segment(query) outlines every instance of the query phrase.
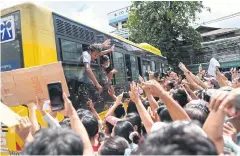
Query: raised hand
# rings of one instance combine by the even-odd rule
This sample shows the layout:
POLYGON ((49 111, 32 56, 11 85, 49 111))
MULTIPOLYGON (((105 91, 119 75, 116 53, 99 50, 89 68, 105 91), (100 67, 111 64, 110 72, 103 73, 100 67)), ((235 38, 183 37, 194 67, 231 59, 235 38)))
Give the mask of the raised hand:
POLYGON ((234 102, 235 102, 236 95, 229 93, 230 92, 219 91, 215 96, 211 97, 210 106, 210 110, 213 111, 219 111, 217 110, 223 111, 229 115, 229 116, 233 116, 234 115, 236 110, 235 110, 233 106, 234 106, 234 102))
POLYGON ((188 70, 182 62, 180 62, 178 67, 184 72, 188 72, 188 70))
POLYGON ((144 82, 142 85, 143 89, 147 92, 154 96, 155 97, 161 97, 163 93, 164 93, 166 92, 159 83, 155 80, 151 80, 151 81, 144 82))
POLYGON ((103 91, 103 87, 99 84, 95 86, 97 87, 95 88, 97 88, 99 93, 101 93, 103 91))
POLYGON ((150 71, 148 72, 149 76, 149 80, 153 80, 154 78, 154 72, 150 71))
POLYGON ((112 74, 116 74, 118 71, 115 69, 114 68, 111 72, 112 74))
POLYGON ((72 114, 73 116, 73 113, 75 110, 73 106, 72 107, 72 102, 70 101, 65 93, 63 93, 64 106, 64 110, 61 110, 60 113, 61 113, 65 116, 70 117, 72 114))
POLYGON ((237 131, 235 127, 234 127, 232 123, 228 122, 229 123, 224 123, 223 128, 223 135, 232 137, 232 139, 236 144, 237 138, 237 131))
POLYGON ((129 95, 131 100, 136 104, 142 99, 140 99, 139 90, 139 85, 138 87, 134 81, 130 84, 130 88, 129 95))
POLYGON ((122 103, 123 93, 122 93, 116 97, 116 104, 118 104, 118 105, 122 103))
POLYGON ((19 120, 20 125, 16 126, 16 132, 23 141, 27 140, 27 139, 31 134, 30 130, 31 132, 31 127, 32 125, 28 117, 27 116, 25 117, 21 117, 19 120))
POLYGON ((107 39, 106 42, 105 40, 103 44, 102 44, 104 48, 106 48, 110 47, 111 39, 107 39))
POLYGON ((144 83, 145 82, 143 78, 139 75, 139 78, 138 78, 140 82, 140 84, 144 83))
POLYGON ((88 99, 88 104, 90 109, 93 110, 94 108, 94 107, 93 103, 91 99, 88 99))
POLYGON ((114 88, 112 87, 111 86, 108 90, 108 94, 111 96, 114 96, 115 94, 114 88))
POLYGON ((111 52, 114 52, 115 50, 115 43, 110 49, 111 52))

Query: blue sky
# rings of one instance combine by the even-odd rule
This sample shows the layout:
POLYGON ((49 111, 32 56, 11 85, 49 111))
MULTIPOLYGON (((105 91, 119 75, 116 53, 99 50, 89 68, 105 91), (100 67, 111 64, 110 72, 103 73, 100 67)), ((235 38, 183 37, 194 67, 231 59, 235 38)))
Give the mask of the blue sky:
MULTIPOLYGON (((51 9, 60 14, 85 24, 92 27, 99 29, 105 32, 110 32, 114 30, 114 28, 108 25, 108 19, 107 14, 112 11, 131 5, 131 1, 38 1, 33 1, 51 9)), ((240 4, 240 0, 221 0, 223 1, 218 0, 212 1, 214 0, 209 0, 207 1, 203 1, 204 5, 211 8, 211 13, 205 11, 199 15, 200 19, 199 21, 200 23, 218 18, 235 13, 240 12, 239 8, 240 4)), ((219 22, 207 25, 208 26, 228 28, 235 27, 240 28, 240 16, 234 18, 219 22)), ((11 1, 9 0, 0 0, 0 9, 2 9, 26 1, 24 0, 17 1, 15 0, 11 1)))

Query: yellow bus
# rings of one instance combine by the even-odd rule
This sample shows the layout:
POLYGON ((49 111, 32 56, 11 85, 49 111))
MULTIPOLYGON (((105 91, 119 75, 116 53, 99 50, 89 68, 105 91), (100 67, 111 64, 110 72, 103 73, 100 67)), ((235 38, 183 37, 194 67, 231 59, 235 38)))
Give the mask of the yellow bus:
MULTIPOLYGON (((137 44, 115 35, 105 33, 62 16, 42 6, 30 3, 24 3, 2 10, 1 11, 1 72, 20 68, 24 68, 51 63, 59 61, 62 61, 65 74, 71 96, 72 102, 77 104, 79 99, 77 95, 79 89, 82 87, 78 85, 77 80, 78 76, 82 74, 84 69, 82 64, 79 64, 77 59, 88 46, 93 43, 101 43, 107 39, 111 39, 113 44, 116 46, 114 53, 110 54, 111 64, 112 67, 119 71, 113 78, 112 84, 115 88, 116 95, 129 88, 129 82, 138 78, 138 74, 144 76, 146 71, 157 71, 161 74, 167 66, 167 59, 163 57, 160 50, 146 43, 137 44), (74 79, 75 83, 70 83, 74 79)), ((1 125, 1 152, 5 152, 9 151, 14 152, 21 151, 23 143, 11 128, 1 125)), ((10 108, 21 116, 28 116, 28 110, 26 106, 23 105, 10 108)), ((96 108, 100 115, 104 116, 104 103, 96 106, 96 108)), ((99 62, 92 63, 96 76, 99 69, 99 62)), ((39 112, 37 112, 38 121, 43 127, 46 123, 42 120, 39 112)), ((103 96, 104 102, 111 101, 108 96, 103 96)), ((62 120, 63 116, 59 114, 57 115, 58 120, 62 120)))

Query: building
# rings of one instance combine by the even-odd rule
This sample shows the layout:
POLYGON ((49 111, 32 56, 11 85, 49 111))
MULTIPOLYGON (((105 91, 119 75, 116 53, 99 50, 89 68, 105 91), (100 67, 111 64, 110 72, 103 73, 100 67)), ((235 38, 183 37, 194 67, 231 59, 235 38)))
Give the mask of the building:
POLYGON ((109 25, 110 25, 117 29, 116 30, 110 33, 112 33, 116 35, 123 37, 121 38, 129 39, 129 31, 126 27, 125 29, 124 23, 125 25, 129 16, 129 13, 130 7, 124 7, 126 8, 122 8, 112 12, 108 13, 108 19, 109 25))
POLYGON ((182 47, 181 50, 182 61, 186 64, 191 71, 196 72, 198 71, 198 67, 200 63, 202 64, 204 69, 207 70, 209 64, 208 64, 211 58, 213 57, 217 59, 220 63, 222 69, 224 70, 228 70, 233 67, 240 67, 240 29, 238 28, 217 28, 202 26, 201 26, 196 29, 201 35, 203 40, 201 48, 196 48, 189 46, 182 47))

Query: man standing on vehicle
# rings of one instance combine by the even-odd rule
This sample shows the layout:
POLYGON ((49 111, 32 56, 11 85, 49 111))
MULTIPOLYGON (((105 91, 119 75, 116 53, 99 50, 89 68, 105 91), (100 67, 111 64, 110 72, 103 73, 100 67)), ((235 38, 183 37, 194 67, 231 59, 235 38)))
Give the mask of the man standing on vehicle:
POLYGON ((98 58, 96 57, 102 56, 114 51, 114 44, 110 49, 103 51, 101 51, 105 48, 111 47, 110 46, 111 39, 107 40, 102 44, 93 44, 89 46, 87 51, 84 51, 81 57, 80 58, 80 63, 83 63, 84 65, 84 69, 85 69, 82 77, 80 80, 81 84, 78 89, 79 95, 82 100, 81 99, 80 105, 83 105, 79 107, 82 108, 86 106, 87 106, 87 102, 88 98, 91 98, 95 102, 94 97, 90 97, 92 96, 96 96, 95 93, 95 86, 97 89, 99 94, 102 92, 103 88, 99 83, 94 74, 92 69, 91 68, 91 61, 94 61, 98 58))

